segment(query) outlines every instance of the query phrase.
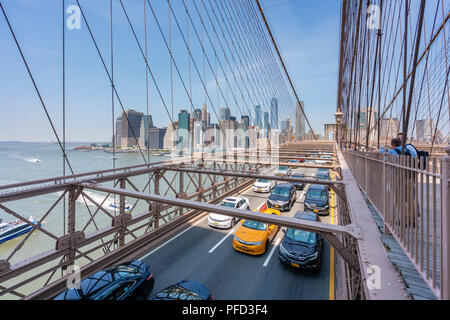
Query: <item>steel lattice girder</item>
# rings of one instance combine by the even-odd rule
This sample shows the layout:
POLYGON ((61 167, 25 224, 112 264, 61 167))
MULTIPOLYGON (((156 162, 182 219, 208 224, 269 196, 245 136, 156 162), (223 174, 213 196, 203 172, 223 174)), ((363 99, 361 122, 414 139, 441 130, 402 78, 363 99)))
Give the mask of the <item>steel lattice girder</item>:
POLYGON ((305 230, 322 234, 330 243, 334 248, 353 269, 359 271, 358 257, 353 255, 340 241, 334 234, 346 234, 361 240, 361 235, 357 230, 356 226, 351 224, 346 226, 333 225, 317 222, 303 220, 287 217, 283 217, 225 207, 188 200, 168 197, 141 192, 124 190, 119 188, 106 187, 95 184, 84 184, 84 188, 110 193, 123 195, 130 197, 178 206, 202 211, 209 212, 267 223, 274 224, 279 226, 305 230))

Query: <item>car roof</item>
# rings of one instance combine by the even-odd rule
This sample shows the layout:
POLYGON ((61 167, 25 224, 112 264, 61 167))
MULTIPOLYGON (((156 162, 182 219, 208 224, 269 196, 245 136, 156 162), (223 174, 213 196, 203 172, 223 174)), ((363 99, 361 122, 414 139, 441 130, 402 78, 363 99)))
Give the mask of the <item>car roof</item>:
POLYGON ((308 190, 314 189, 317 190, 324 190, 326 189, 325 185, 312 184, 312 186, 311 184, 308 190))
POLYGON ((283 184, 279 184, 274 188, 290 188, 294 186, 290 183, 281 183, 283 184))
POLYGON ((185 280, 183 281, 178 283, 178 285, 182 287, 191 291, 195 292, 201 296, 205 299, 206 299, 210 296, 210 292, 209 289, 202 284, 198 282, 190 280, 185 280))
POLYGON ((262 212, 262 213, 271 214, 279 215, 281 214, 279 210, 274 209, 270 208, 267 208, 267 209, 262 212))
POLYGON ((310 211, 298 211, 294 216, 294 218, 306 220, 313 221, 317 221, 317 213, 310 211))
POLYGON ((231 202, 235 203, 241 200, 242 200, 242 198, 236 197, 228 197, 223 200, 224 201, 231 202))
POLYGON ((144 262, 140 261, 130 261, 103 269, 93 274, 81 281, 81 287, 79 290, 75 288, 66 290, 54 299, 74 300, 90 299, 100 295, 114 284, 130 279, 135 279, 142 276, 143 273, 148 269, 148 265, 144 262))

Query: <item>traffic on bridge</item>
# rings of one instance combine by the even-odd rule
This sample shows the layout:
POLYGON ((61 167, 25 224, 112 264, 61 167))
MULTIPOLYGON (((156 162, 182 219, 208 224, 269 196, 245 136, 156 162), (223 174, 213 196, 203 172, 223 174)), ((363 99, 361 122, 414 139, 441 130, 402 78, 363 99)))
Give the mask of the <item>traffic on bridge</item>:
POLYGON ((450 300, 450 106, 449 67, 450 3, 445 0, 328 0, 319 2, 260 0, 158 0, 68 0, 31 2, 0 0, 0 228, 0 300, 140 300, 175 317, 188 316, 230 317, 247 315, 275 317, 275 306, 296 310, 298 300, 450 300), (160 300, 178 301, 172 309, 160 300), (185 300, 207 300, 194 305, 185 300))

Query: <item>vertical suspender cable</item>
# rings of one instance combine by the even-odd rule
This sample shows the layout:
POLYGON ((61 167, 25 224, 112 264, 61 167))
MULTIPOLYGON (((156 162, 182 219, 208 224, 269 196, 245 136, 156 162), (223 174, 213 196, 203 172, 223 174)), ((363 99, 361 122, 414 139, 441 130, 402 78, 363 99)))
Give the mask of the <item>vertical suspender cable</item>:
MULTIPOLYGON (((114 71, 113 38, 113 17, 112 0, 110 0, 110 49, 111 67, 110 65, 111 71, 111 110, 112 124, 113 142, 112 140, 113 148, 113 155, 112 160, 113 164, 113 168, 115 171, 115 163, 116 159, 115 152, 116 147, 115 143, 116 137, 115 127, 114 125, 115 121, 114 94, 114 71)), ((114 206, 114 215, 118 214, 116 213, 116 206, 114 206)), ((114 203, 116 203, 116 194, 114 194, 114 203)), ((115 186, 116 182, 114 179, 113 183, 115 186)))
MULTIPOLYGON (((412 97, 414 89, 416 71, 417 67, 417 63, 421 37, 425 6, 426 0, 421 0, 419 12, 419 19, 417 33, 418 31, 415 47, 414 58, 412 66, 413 68, 411 78, 408 102, 406 112, 404 115, 402 147, 402 153, 404 152, 405 148, 406 141, 408 137, 408 126, 410 115, 411 105, 412 101, 412 97)), ((406 80, 406 73, 405 75, 405 82, 406 80)), ((406 84, 405 87, 406 90, 406 84)))
MULTIPOLYGON (((149 94, 148 75, 148 71, 147 67, 145 67, 146 75, 146 114, 147 118, 146 125, 145 131, 146 130, 144 137, 147 137, 147 141, 143 142, 147 144, 147 162, 150 163, 150 142, 149 129, 150 125, 149 104, 149 94)), ((145 47, 145 59, 148 64, 148 54, 147 33, 147 23, 146 4, 146 0, 143 0, 144 6, 144 25, 145 47)), ((151 192, 150 185, 150 183, 148 183, 148 189, 149 193, 151 192)), ((150 172, 149 175, 149 179, 150 181, 151 174, 150 172)))
MULTIPOLYGON (((65 142, 65 0, 63 0, 62 3, 62 94, 63 116, 63 151, 65 154, 65 147, 66 149, 65 142)), ((63 202, 63 234, 65 234, 65 227, 66 205, 66 198, 64 195, 63 202)), ((63 157, 63 176, 66 176, 65 160, 63 157)))

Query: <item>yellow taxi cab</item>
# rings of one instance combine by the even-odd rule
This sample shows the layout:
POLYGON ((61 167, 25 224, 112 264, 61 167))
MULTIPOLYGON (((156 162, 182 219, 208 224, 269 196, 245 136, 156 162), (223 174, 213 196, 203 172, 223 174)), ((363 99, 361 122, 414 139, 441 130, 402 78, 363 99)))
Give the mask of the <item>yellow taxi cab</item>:
MULTIPOLYGON (((270 243, 275 237, 279 229, 278 225, 270 225, 266 223, 258 222, 250 220, 243 220, 242 224, 235 232, 233 243, 233 248, 238 251, 253 255, 260 255, 265 253, 268 248, 270 243)), ((280 215, 280 211, 275 209, 268 208, 261 211, 262 213, 280 215)), ((257 212, 257 208, 253 211, 257 212)))

